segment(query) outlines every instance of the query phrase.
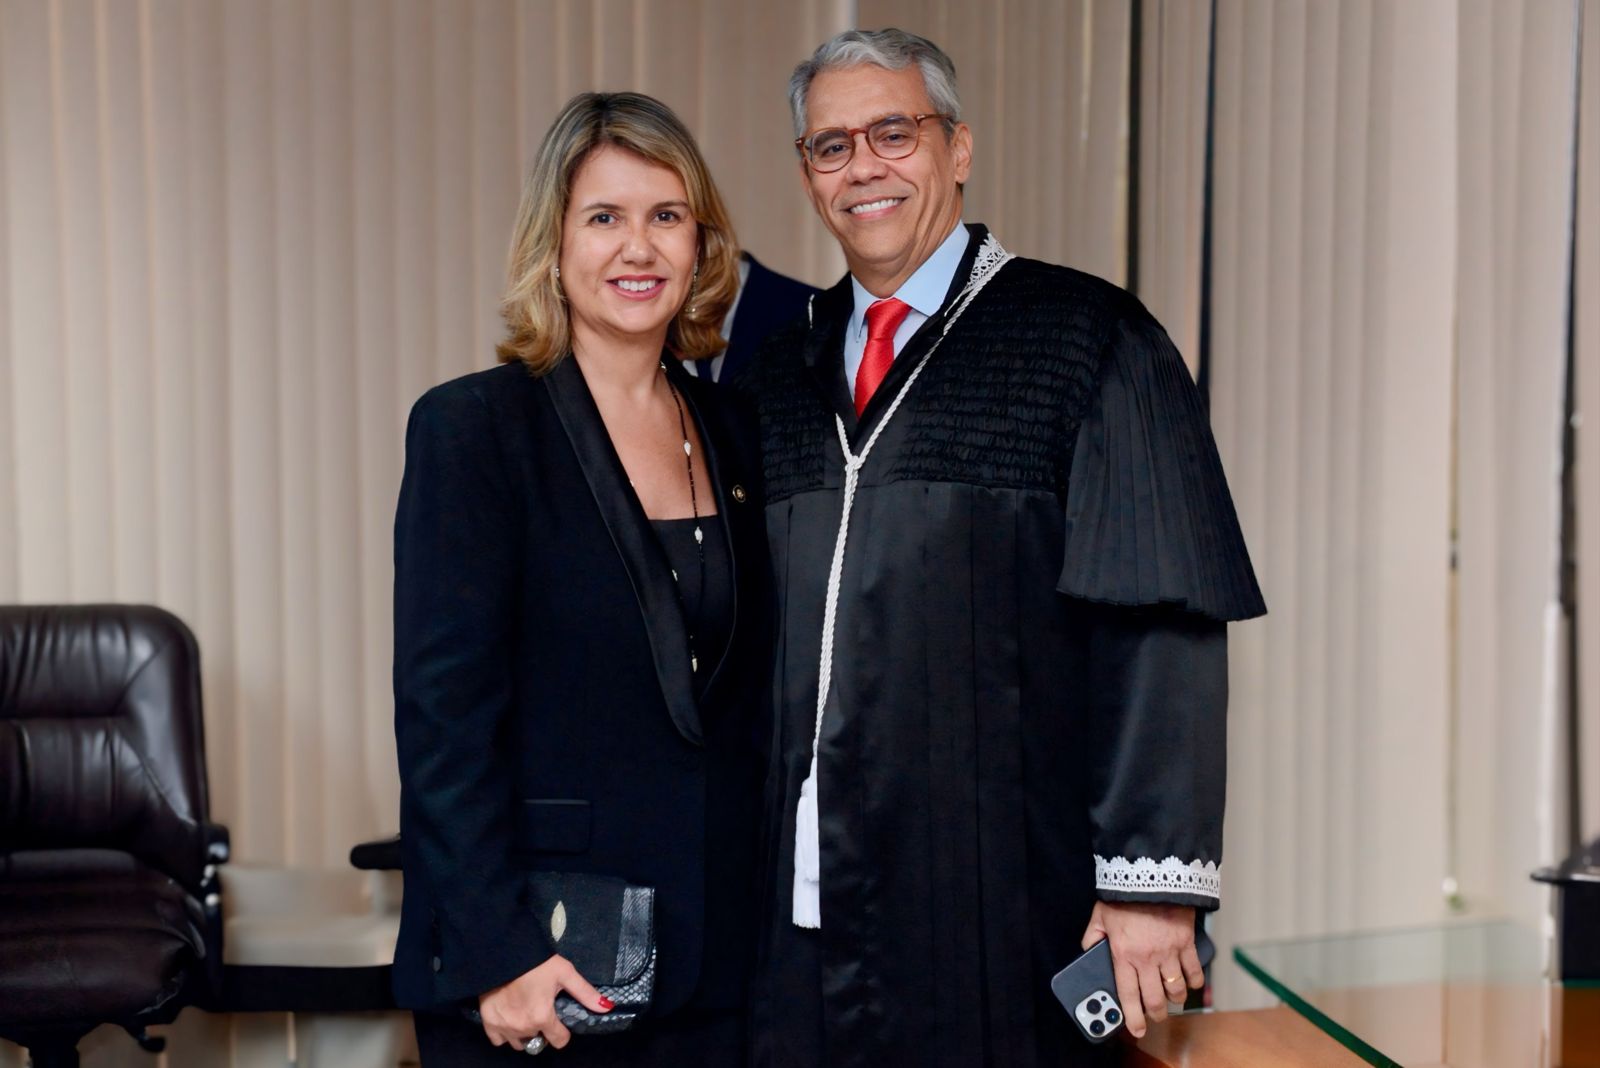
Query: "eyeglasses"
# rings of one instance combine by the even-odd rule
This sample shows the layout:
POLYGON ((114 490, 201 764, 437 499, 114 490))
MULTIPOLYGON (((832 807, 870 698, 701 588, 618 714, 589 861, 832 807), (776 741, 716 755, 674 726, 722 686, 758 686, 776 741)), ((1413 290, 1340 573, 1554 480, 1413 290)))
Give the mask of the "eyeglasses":
POLYGON ((856 134, 866 134, 866 142, 872 152, 880 158, 890 160, 905 158, 914 153, 919 144, 921 123, 929 119, 949 120, 951 116, 944 114, 920 114, 911 116, 889 116, 862 128, 830 128, 817 131, 807 137, 797 138, 794 143, 797 149, 815 171, 823 173, 833 172, 843 167, 854 157, 856 134))

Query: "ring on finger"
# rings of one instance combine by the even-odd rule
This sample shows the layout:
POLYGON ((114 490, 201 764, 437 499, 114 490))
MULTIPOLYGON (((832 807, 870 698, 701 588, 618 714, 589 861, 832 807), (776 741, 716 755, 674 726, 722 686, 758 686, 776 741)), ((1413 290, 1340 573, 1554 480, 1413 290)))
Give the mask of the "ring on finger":
POLYGON ((1177 985, 1183 982, 1182 976, 1173 976, 1171 977, 1163 977, 1164 984, 1169 987, 1177 985))
POLYGON ((543 1052, 547 1044, 546 1040, 542 1034, 536 1034, 527 1041, 522 1047, 523 1052, 532 1055, 537 1055, 543 1052))

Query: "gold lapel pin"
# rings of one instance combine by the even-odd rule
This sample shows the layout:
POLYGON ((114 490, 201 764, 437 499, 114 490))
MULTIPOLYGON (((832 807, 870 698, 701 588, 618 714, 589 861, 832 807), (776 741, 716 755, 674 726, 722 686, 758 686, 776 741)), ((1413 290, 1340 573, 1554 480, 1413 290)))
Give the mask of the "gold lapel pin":
POLYGON ((739 503, 744 503, 747 498, 747 494, 745 490, 741 485, 735 484, 732 489, 732 495, 735 501, 739 503))

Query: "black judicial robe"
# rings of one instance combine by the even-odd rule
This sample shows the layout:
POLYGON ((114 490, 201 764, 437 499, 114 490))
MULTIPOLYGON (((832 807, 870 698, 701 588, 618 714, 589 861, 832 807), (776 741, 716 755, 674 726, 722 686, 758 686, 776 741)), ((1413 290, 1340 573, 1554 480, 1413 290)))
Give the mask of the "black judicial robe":
POLYGON ((842 374, 842 337, 852 300, 848 277, 814 300, 811 316, 771 339, 743 385, 759 406, 780 631, 773 674, 778 717, 764 810, 764 921, 752 1022, 757 1066, 1056 1065, 1095 1059, 1047 988, 1050 976, 1075 957, 1095 898, 1217 906, 1223 807, 1226 687, 1225 623, 1265 612, 1198 392, 1166 333, 1130 293, 1081 272, 1016 257, 1005 264, 952 326, 905 396, 861 470, 841 577, 831 689, 818 750, 822 930, 808 932, 791 924, 796 803, 811 760, 825 596, 846 479, 834 415, 839 414, 858 453, 947 320, 988 233, 976 226, 944 307, 908 342, 858 424, 842 374))

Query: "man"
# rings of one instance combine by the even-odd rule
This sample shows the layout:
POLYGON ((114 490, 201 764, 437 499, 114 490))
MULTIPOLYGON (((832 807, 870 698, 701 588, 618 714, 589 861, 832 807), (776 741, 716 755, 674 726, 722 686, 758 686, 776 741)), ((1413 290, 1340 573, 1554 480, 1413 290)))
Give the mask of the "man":
POLYGON ((775 679, 778 720, 766 805, 766 909, 752 1022, 758 1066, 1039 1065, 1093 1063, 1096 1055, 1049 993, 1048 979, 1086 947, 1108 936, 1129 1030, 1139 1035, 1203 979, 1193 942, 1195 911, 1219 904, 1226 703, 1225 623, 1264 612, 1197 389, 1164 332, 1132 295, 1079 271, 1011 257, 982 226, 962 226, 962 190, 974 157, 948 57, 920 36, 890 30, 839 34, 796 70, 790 88, 805 193, 843 249, 851 273, 812 301, 809 317, 770 339, 746 384, 761 413, 769 530, 781 604, 775 679))
POLYGON ((721 331, 729 344, 723 352, 709 359, 687 361, 685 365, 691 373, 718 383, 732 383, 743 373, 764 341, 778 329, 804 313, 808 298, 817 292, 815 288, 767 268, 747 252, 742 252, 739 266, 739 290, 721 331))

